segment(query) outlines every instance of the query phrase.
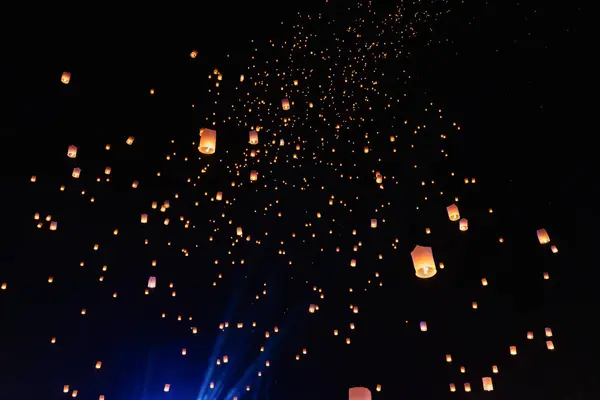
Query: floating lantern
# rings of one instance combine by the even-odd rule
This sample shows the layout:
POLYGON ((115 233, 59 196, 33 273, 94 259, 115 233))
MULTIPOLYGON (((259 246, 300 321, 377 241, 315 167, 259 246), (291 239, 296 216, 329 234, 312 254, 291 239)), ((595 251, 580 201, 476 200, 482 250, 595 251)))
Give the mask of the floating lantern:
POLYGON ((420 324, 420 329, 422 332, 426 332, 428 330, 427 325, 428 324, 424 321, 421 321, 420 324))
POLYGON ((151 289, 157 288, 156 287, 156 277, 154 276, 150 276, 148 280, 148 284, 147 287, 151 289))
POLYGON ((483 390, 486 391, 493 391, 494 389, 492 379, 491 377, 484 377, 482 378, 483 390))
POLYGON ((255 131, 253 130, 249 132, 249 143, 252 144, 258 144, 258 133, 255 131))
POLYGON ((433 277, 437 273, 435 263, 433 256, 431 247, 419 246, 418 244, 411 253, 412 258, 417 278, 418 277, 424 279, 433 277))
POLYGON ((148 219, 148 215, 146 214, 142 214, 141 217, 141 223, 145 224, 146 222, 147 224, 148 219))
POLYGON ((370 222, 371 228, 377 228, 377 219, 371 219, 371 224, 370 222))
POLYGON ((546 230, 542 228, 543 229, 538 229, 536 233, 537 233, 538 240, 541 245, 546 244, 550 242, 550 238, 546 230))
POLYGON ((223 200, 222 199, 222 197, 223 193, 220 191, 218 192, 217 192, 216 196, 216 200, 219 201, 223 200))
POLYGON ((510 354, 514 356, 515 355, 517 355, 517 350, 516 346, 510 346, 510 354))
POLYGON ((282 109, 285 110, 289 110, 290 108, 290 104, 288 99, 286 98, 284 99, 282 99, 282 109))
POLYGON ((460 231, 467 231, 468 229, 468 220, 465 218, 461 218, 459 222, 459 227, 460 231))
POLYGON ((200 130, 200 138, 199 151, 203 154, 214 154, 216 147, 216 136, 217 132, 214 130, 202 128, 200 130))
POLYGON ((366 388, 362 387, 354 387, 349 389, 349 400, 372 400, 372 398, 370 390, 366 388))
POLYGON ((74 145, 70 145, 68 148, 67 156, 70 158, 76 158, 77 154, 77 152, 78 148, 74 145))
POLYGON ((459 210, 457 205, 453 204, 449 206, 448 205, 447 210, 448 216, 451 221, 456 221, 460 219, 460 215, 459 210))
POLYGON ((126 142, 128 145, 132 145, 133 144, 135 139, 134 138, 133 136, 129 136, 126 141, 126 142))
POLYGON ((61 78, 61 82, 64 84, 69 84, 71 76, 71 73, 66 71, 62 73, 61 78))
POLYGON ((242 227, 237 227, 236 232, 237 236, 243 236, 243 231, 242 227))
POLYGON ((254 170, 253 169, 250 173, 250 181, 252 182, 257 181, 258 177, 258 172, 254 170))
POLYGON ((74 168, 72 172, 72 177, 76 179, 80 177, 81 171, 81 169, 79 168, 74 168))

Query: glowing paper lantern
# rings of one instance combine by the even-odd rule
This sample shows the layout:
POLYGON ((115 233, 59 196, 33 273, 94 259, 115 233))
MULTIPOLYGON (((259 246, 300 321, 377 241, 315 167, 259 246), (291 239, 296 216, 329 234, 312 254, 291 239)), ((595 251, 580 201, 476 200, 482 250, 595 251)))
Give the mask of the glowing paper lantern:
POLYGON ((282 99, 282 109, 285 110, 289 110, 290 108, 290 104, 288 99, 286 98, 284 99, 282 99))
POLYGON ((437 273, 435 263, 433 256, 431 247, 421 246, 417 245, 411 253, 412 258, 417 278, 418 277, 424 279, 433 277, 437 273))
POLYGON ((249 132, 249 143, 252 144, 258 144, 258 133, 255 131, 253 130, 249 132))
POLYGON ((77 154, 77 152, 78 148, 74 145, 70 145, 68 148, 67 156, 70 158, 76 158, 77 154))
POLYGON ((258 177, 258 172, 254 170, 253 169, 250 173, 250 181, 255 182, 253 181, 257 181, 258 177))
POLYGON ((150 276, 148 280, 148 285, 146 286, 151 289, 156 288, 156 277, 152 276, 150 276))
POLYGON ((466 218, 462 218, 459 222, 459 227, 460 231, 467 231, 468 229, 468 220, 466 218))
POLYGON ((203 154, 214 154, 216 149, 216 131, 210 129, 200 128, 200 138, 199 151, 203 154))
POLYGON ((483 390, 486 391, 493 391, 494 389, 492 379, 491 377, 483 377, 482 380, 483 386, 483 390))
POLYGON ((366 388, 362 387, 354 387, 349 389, 349 400, 372 400, 372 398, 370 390, 366 388))
POLYGON ((74 168, 72 172, 72 177, 76 179, 80 177, 81 171, 81 169, 79 168, 74 168))
POLYGON ((371 219, 371 228, 377 228, 377 219, 371 219))
POLYGON ((133 136, 129 136, 126 141, 126 142, 128 145, 132 145, 134 141, 135 140, 133 136))
POLYGON ((62 73, 61 78, 61 82, 64 84, 69 84, 71 76, 71 73, 66 71, 62 73))
POLYGON ((148 219, 148 215, 146 214, 142 214, 141 217, 141 223, 145 224, 146 222, 147 224, 148 219))
POLYGON ((451 221, 456 221, 460 219, 460 215, 459 210, 457 205, 453 204, 449 206, 448 205, 447 210, 448 216, 451 221))
POLYGON ((537 233, 537 237, 540 244, 546 244, 550 242, 550 238, 546 230, 542 228, 543 229, 538 229, 536 233, 537 233))
POLYGON ((217 192, 216 196, 216 200, 219 201, 223 200, 222 199, 222 195, 223 195, 221 191, 217 192))
POLYGON ((242 227, 237 227, 236 232, 237 236, 243 236, 243 231, 242 227))
POLYGON ((420 324, 420 329, 422 332, 426 332, 428 330, 427 323, 425 321, 421 321, 420 324))

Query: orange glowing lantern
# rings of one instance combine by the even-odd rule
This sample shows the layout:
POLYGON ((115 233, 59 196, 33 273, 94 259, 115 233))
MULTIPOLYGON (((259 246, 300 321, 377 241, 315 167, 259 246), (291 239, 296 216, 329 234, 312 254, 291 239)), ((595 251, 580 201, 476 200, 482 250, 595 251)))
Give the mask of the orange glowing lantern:
POLYGON ((200 128, 200 138, 199 151, 203 154, 214 154, 216 147, 216 136, 217 132, 214 130, 204 128, 200 128))
POLYGON ((79 168, 74 168, 72 172, 72 177, 76 179, 80 177, 81 171, 81 169, 79 168))
POLYGON ((432 248, 424 246, 417 245, 411 253, 412 258, 417 278, 418 277, 424 279, 433 277, 437 273, 435 263, 432 252, 432 248))
POLYGON ((451 221, 456 221, 460 219, 460 215, 458 207, 456 204, 453 204, 449 206, 448 205, 447 210, 448 216, 451 221))
POLYGON ((459 227, 460 231, 464 231, 463 232, 468 230, 468 220, 465 218, 461 218, 459 222, 459 227))
POLYGON ((64 84, 69 84, 71 77, 71 73, 66 71, 62 73, 61 78, 61 82, 64 84))
POLYGON ((372 396, 370 390, 366 388, 362 387, 354 387, 349 389, 349 400, 372 400, 372 396))
POLYGON ((288 99, 286 98, 285 98, 281 100, 282 105, 282 109, 285 110, 290 110, 290 104, 288 99))
POLYGON ((68 148, 67 156, 70 158, 76 158, 77 154, 77 152, 78 148, 74 145, 70 145, 68 148))
POLYGON ((482 378, 483 390, 486 391, 493 391, 494 389, 492 379, 491 377, 484 377, 482 378))
POLYGON ((148 284, 147 287, 151 289, 156 288, 156 277, 154 276, 150 276, 148 280, 148 284))
POLYGON ((550 242, 550 238, 546 230, 542 228, 543 229, 538 229, 536 233, 537 233, 537 237, 540 244, 546 244, 550 242))
POLYGON ((249 132, 249 143, 255 145, 253 144, 258 144, 258 133, 255 131, 253 130, 249 132))

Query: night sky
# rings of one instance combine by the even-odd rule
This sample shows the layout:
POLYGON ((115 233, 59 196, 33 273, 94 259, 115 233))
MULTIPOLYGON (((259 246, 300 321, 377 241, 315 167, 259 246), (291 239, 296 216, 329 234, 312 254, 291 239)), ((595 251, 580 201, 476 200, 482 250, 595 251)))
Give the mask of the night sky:
POLYGON ((0 259, 0 399, 168 400, 299 399, 347 399, 349 387, 368 387, 374 399, 600 399, 600 350, 597 337, 597 262, 594 256, 597 188, 594 170, 593 90, 588 72, 592 56, 581 9, 575 4, 459 0, 309 2, 264 2, 241 4, 223 1, 187 9, 145 8, 142 12, 86 9, 14 11, 19 30, 4 35, 2 138, 3 232, 0 259), (437 274, 419 279, 411 253, 417 246, 431 247, 437 274), (200 129, 216 130, 215 154, 199 152, 200 129), (469 226, 463 232, 446 210, 454 203, 469 226), (484 377, 492 378, 494 391, 484 391, 484 377), (544 229, 551 241, 541 244, 539 230, 544 229), (249 143, 250 131, 257 131, 258 144, 249 143), (70 146, 77 146, 76 157, 67 156, 70 146))

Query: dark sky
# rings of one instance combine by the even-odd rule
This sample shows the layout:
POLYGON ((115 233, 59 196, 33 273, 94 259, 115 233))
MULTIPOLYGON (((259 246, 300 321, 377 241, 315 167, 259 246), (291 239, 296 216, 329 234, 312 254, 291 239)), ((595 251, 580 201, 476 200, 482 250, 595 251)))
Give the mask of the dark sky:
POLYGON ((193 399, 213 381, 224 391, 208 390, 206 400, 229 399, 230 390, 243 399, 346 399, 349 386, 368 386, 376 399, 510 398, 591 399, 600 396, 596 324, 595 220, 594 145, 589 35, 578 5, 484 1, 373 2, 371 14, 354 2, 217 3, 180 9, 165 6, 134 11, 116 9, 17 10, 8 14, 19 28, 5 33, 2 116, 4 249, 0 254, 0 329, 0 399, 65 399, 77 389, 79 399, 193 399), (436 277, 417 279, 410 255, 415 245, 431 246, 439 268, 436 277), (198 131, 214 113, 218 121, 216 154, 203 156, 197 151, 198 131), (456 198, 470 230, 461 233, 444 210, 456 198), (309 51, 289 50, 299 28, 311 37, 309 51), (36 227, 35 212, 58 222, 57 231, 36 227), (384 16, 401 6, 403 22, 392 26, 384 16), (484 393, 480 381, 485 375, 494 377, 495 392, 484 393), (248 130, 260 123, 258 146, 248 145, 248 130), (536 229, 546 228, 552 244, 539 245, 536 229), (555 351, 546 350, 545 327, 552 327, 555 351), (367 47, 383 27, 381 50, 367 47), (287 113, 279 107, 285 92, 294 103, 287 113), (144 295, 149 276, 157 276, 157 288, 144 295), (366 27, 359 38, 344 31, 349 26, 366 27), (172 204, 164 213, 151 209, 152 202, 172 204), (223 74, 222 88, 215 89, 214 67, 223 74), (68 86, 59 82, 62 71, 73 73, 68 86), (385 176, 383 191, 375 182, 375 170, 385 176), (79 148, 76 160, 66 157, 71 144, 79 148), (259 171, 259 182, 249 183, 249 170, 259 171), (78 181, 70 177, 74 167, 83 169, 78 181), (307 57, 311 49, 333 58, 307 57), (243 226, 245 236, 237 241, 235 227, 243 226), (140 224, 141 213, 149 214, 149 224, 140 224), (378 229, 369 228, 370 218, 378 218, 378 229), (419 321, 427 321, 428 332, 420 332, 419 321), (464 393, 463 383, 470 382, 474 392, 464 393), (512 345, 518 346, 518 357, 508 355, 512 345), (308 312, 310 303, 320 305, 314 315, 308 312), (257 157, 249 157, 251 148, 261 149, 257 157), (224 201, 210 201, 221 190, 224 201), (231 327, 221 331, 218 324, 228 321, 231 327), (215 365, 226 354, 230 363, 215 365), (109 183, 103 170, 112 167, 109 183), (465 176, 478 182, 464 185, 465 176))

